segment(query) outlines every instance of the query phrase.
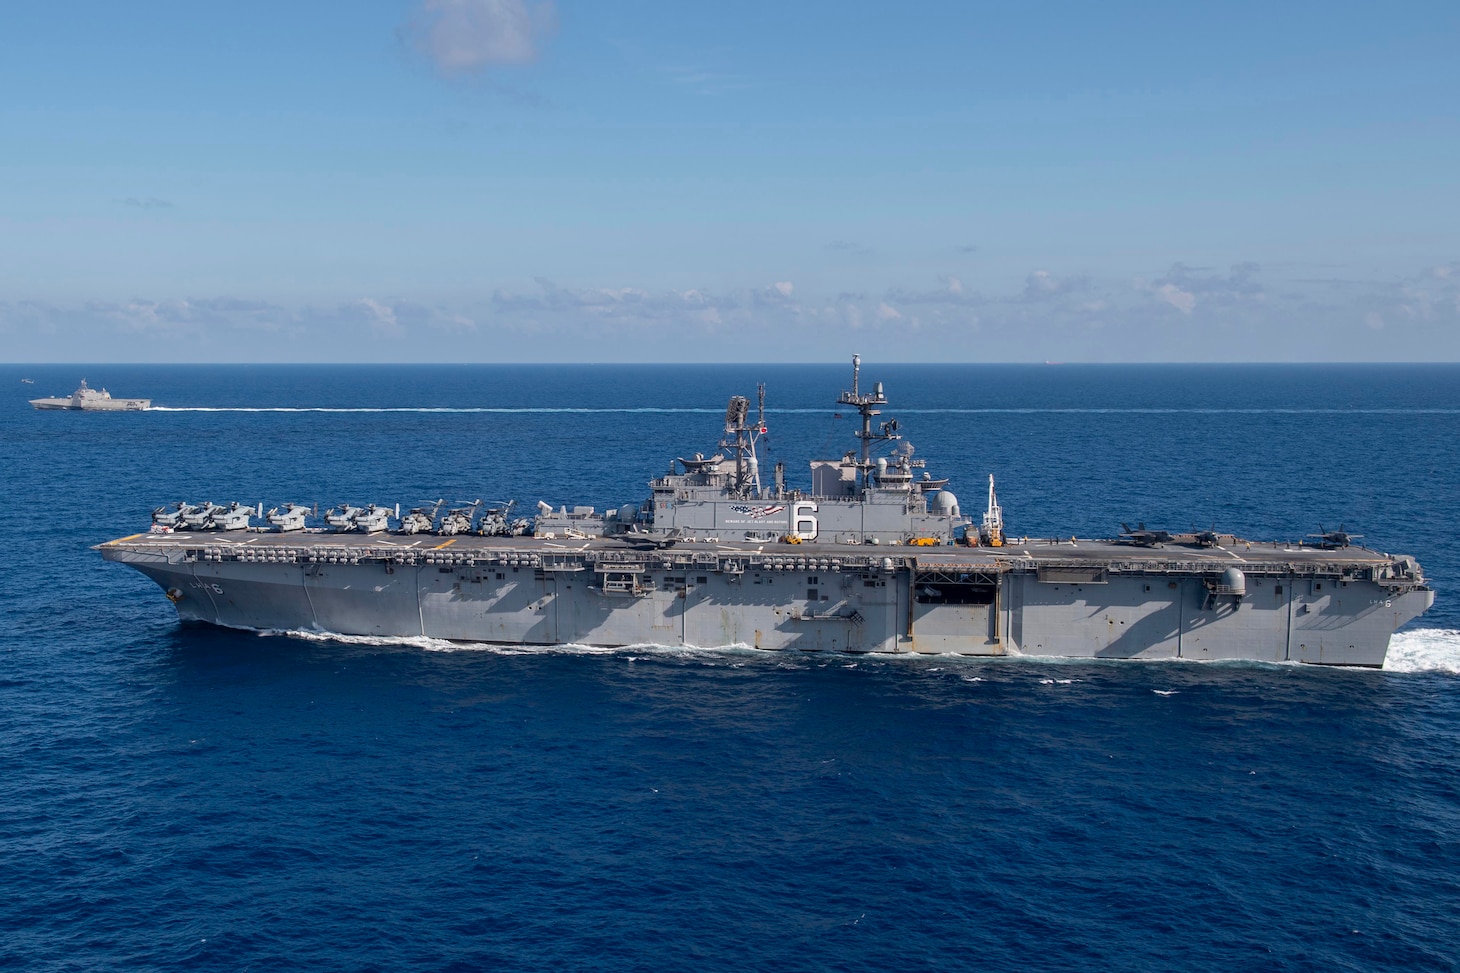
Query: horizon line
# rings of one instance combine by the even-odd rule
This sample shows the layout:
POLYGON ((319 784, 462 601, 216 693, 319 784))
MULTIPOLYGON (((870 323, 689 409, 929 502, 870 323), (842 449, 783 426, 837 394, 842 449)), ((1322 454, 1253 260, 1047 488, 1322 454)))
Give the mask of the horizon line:
MULTIPOLYGON (((850 363, 844 359, 793 362, 757 360, 731 361, 567 361, 557 360, 437 361, 227 361, 208 360, 188 361, 11 361, 0 364, 0 368, 45 367, 140 367, 259 366, 397 367, 476 367, 480 366, 583 367, 608 368, 618 367, 747 366, 764 367, 845 366, 850 363)), ((910 361, 870 358, 871 363, 884 366, 955 367, 1033 366, 1042 367, 1131 367, 1203 366, 1208 367, 1301 366, 1440 366, 1460 364, 1460 360, 1372 360, 1294 361, 1270 360, 1236 361, 1200 361, 1186 360, 1152 361, 1005 360, 1001 361, 910 361)))

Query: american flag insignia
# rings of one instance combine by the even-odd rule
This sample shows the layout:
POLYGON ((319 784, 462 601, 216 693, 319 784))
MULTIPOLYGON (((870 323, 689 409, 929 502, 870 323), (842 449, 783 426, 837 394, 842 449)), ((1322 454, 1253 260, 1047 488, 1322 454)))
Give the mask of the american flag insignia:
POLYGON ((749 516, 753 519, 761 519, 772 516, 786 510, 785 505, 769 505, 761 506, 739 505, 732 505, 731 509, 737 513, 749 516))

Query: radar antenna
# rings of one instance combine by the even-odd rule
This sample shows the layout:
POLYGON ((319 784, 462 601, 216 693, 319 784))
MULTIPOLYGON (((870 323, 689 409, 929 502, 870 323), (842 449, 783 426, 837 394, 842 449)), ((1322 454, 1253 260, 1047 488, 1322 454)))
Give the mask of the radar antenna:
POLYGON ((881 381, 876 383, 869 395, 861 395, 859 385, 860 355, 854 355, 852 391, 839 394, 837 404, 854 406, 861 415, 862 429, 854 434, 861 441, 859 461, 857 465, 859 489, 866 489, 869 485, 871 465, 870 457, 871 443, 875 441, 891 441, 900 439, 895 420, 882 424, 877 432, 872 432, 872 417, 882 414, 879 406, 887 404, 881 381))
POLYGON ((746 425, 750 401, 742 396, 732 396, 726 408, 724 434, 720 444, 721 448, 735 451, 735 470, 732 490, 736 495, 759 497, 762 492, 755 443, 759 435, 764 433, 764 384, 758 387, 759 403, 758 419, 753 426, 746 425))

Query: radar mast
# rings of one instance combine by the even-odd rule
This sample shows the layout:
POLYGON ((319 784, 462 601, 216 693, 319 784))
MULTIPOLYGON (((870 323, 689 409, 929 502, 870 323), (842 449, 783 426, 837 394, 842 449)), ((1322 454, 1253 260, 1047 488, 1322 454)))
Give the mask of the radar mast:
POLYGON ((876 382, 871 393, 863 396, 859 388, 860 355, 854 353, 852 388, 850 392, 843 391, 838 398, 838 404, 854 406, 859 411, 861 418, 861 429, 854 434, 861 442, 859 459, 857 464, 859 489, 866 489, 870 484, 870 473, 872 466, 870 459, 871 444, 875 441, 892 441, 900 439, 896 419, 880 424, 877 432, 872 432, 872 417, 882 414, 879 407, 887 404, 881 382, 876 382))
POLYGON ((760 497, 762 490, 759 475, 759 466, 755 448, 756 438, 765 432, 764 417, 764 402, 765 388, 763 383, 758 386, 758 417, 753 427, 746 424, 749 408, 749 400, 742 396, 732 396, 727 406, 725 417, 724 435, 720 444, 721 448, 735 451, 735 471, 731 489, 735 495, 760 497))

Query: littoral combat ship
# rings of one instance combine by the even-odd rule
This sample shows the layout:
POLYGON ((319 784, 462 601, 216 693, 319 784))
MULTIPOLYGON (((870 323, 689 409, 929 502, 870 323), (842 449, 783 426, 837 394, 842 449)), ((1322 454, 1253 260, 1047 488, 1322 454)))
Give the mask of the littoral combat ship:
POLYGON ((665 474, 649 481, 649 499, 605 512, 540 504, 533 522, 511 516, 511 507, 416 508, 405 517, 385 506, 331 510, 322 528, 303 504, 269 511, 240 505, 158 508, 152 531, 99 545, 103 558, 130 565, 160 585, 182 618, 242 628, 511 644, 748 646, 768 650, 1209 660, 1237 659, 1380 667, 1394 631, 1429 608, 1435 598, 1415 560, 1358 547, 1344 530, 1324 533, 1313 543, 1252 542, 1212 531, 1178 535, 1139 526, 1109 540, 1015 538, 1006 534, 992 476, 981 521, 964 514, 956 496, 902 445, 897 420, 877 421, 887 403, 881 383, 864 390, 855 357, 851 385, 837 405, 860 416, 856 450, 810 464, 809 490, 788 487, 783 463, 763 483, 756 443, 765 432, 763 385, 755 420, 747 397, 731 397, 717 453, 675 460, 665 474))
POLYGON ((39 410, 92 411, 144 411, 150 408, 151 403, 149 399, 128 398, 113 398, 105 388, 98 390, 89 387, 83 378, 78 388, 70 396, 41 398, 29 400, 31 405, 39 410))

